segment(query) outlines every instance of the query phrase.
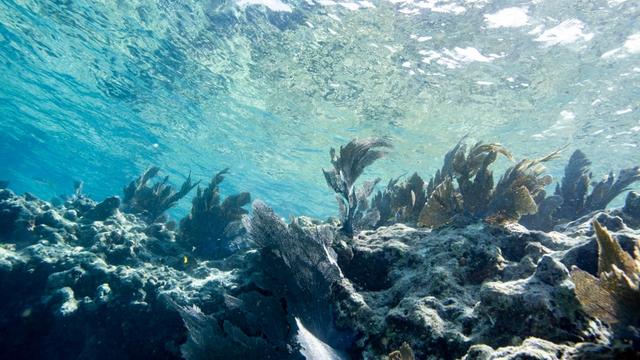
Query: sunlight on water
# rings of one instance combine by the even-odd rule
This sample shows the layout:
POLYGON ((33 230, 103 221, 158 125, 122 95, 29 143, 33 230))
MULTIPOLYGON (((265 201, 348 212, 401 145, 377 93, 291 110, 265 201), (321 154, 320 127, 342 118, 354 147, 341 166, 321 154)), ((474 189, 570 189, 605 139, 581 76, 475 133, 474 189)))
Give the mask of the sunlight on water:
POLYGON ((374 165, 367 175, 388 178, 415 171, 428 178, 440 165, 443 154, 467 132, 475 139, 502 142, 519 158, 540 156, 569 143, 563 160, 549 164, 552 173, 558 176, 571 151, 580 147, 593 162, 595 175, 637 164, 640 129, 640 21, 640 3, 633 1, 494 1, 402 0, 380 1, 284 0, 196 1, 0 1, 0 114, 0 174, 10 180, 16 191, 31 191, 44 198, 70 191, 75 177, 85 180, 87 192, 97 198, 121 192, 121 187, 149 165, 158 165, 178 183, 191 170, 195 179, 205 180, 223 167, 231 167, 231 174, 223 185, 225 192, 247 190, 275 207, 281 215, 302 214, 324 216, 336 213, 332 193, 326 186, 320 168, 329 166, 328 150, 354 137, 390 135, 396 146, 389 158, 374 165))

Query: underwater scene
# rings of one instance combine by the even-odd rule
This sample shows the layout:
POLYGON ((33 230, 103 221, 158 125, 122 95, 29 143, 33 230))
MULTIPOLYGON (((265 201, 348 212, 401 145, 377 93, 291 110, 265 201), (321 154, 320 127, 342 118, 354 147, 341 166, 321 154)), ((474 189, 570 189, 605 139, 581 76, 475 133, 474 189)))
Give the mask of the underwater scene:
POLYGON ((276 359, 339 360, 640 359, 640 1, 621 0, 0 0, 0 359, 276 359))

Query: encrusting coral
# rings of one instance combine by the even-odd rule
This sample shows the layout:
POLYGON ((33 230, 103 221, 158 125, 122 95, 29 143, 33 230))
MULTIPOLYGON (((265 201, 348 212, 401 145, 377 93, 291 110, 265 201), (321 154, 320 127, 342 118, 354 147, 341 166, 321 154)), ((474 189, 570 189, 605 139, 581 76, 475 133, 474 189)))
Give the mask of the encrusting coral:
POLYGON ((152 178, 156 177, 160 169, 154 166, 147 169, 143 174, 133 181, 123 189, 124 195, 123 201, 124 211, 132 213, 141 214, 149 222, 154 222, 167 210, 173 206, 199 184, 199 182, 193 183, 190 174, 177 192, 174 189, 168 182, 169 176, 164 177, 161 181, 157 182, 151 186, 146 185, 152 178))
POLYGON ((603 210, 616 197, 628 189, 629 185, 640 180, 640 167, 622 169, 617 177, 611 172, 598 182, 592 182, 593 176, 590 169, 591 162, 582 151, 576 149, 565 168, 563 180, 557 184, 554 195, 548 197, 542 196, 536 199, 540 209, 536 214, 522 218, 522 223, 530 228, 548 231, 558 224, 568 222, 598 210, 603 210), (588 192, 591 186, 591 193, 588 192))
POLYGON ((343 234, 353 236, 354 230, 362 224, 376 224, 379 220, 379 214, 374 211, 365 212, 368 207, 368 198, 379 180, 365 182, 361 189, 356 190, 354 186, 357 179, 363 173, 364 169, 387 154, 384 150, 374 150, 382 147, 391 148, 392 144, 387 138, 366 138, 364 139, 353 139, 346 146, 341 146, 338 155, 333 147, 330 151, 331 161, 333 169, 323 171, 327 184, 336 192, 341 216, 343 234))
MULTIPOLYGON (((629 327, 640 327, 640 245, 635 242, 635 258, 631 257, 598 221, 594 219, 593 226, 597 238, 598 250, 598 269, 596 277, 576 267, 572 268, 571 275, 572 280, 575 284, 576 295, 584 310, 590 315, 606 322, 613 326, 617 335, 622 338, 632 337, 629 327)), ((635 333, 636 341, 639 334, 635 333)))
POLYGON ((229 171, 225 169, 216 174, 206 188, 202 189, 198 186, 196 195, 192 201, 191 213, 180 221, 180 241, 187 246, 193 247, 195 252, 208 257, 220 258, 231 254, 230 242, 244 231, 240 219, 248 212, 243 207, 250 203, 251 197, 248 191, 226 197, 223 202, 221 199, 219 185, 224 179, 224 175, 229 171))

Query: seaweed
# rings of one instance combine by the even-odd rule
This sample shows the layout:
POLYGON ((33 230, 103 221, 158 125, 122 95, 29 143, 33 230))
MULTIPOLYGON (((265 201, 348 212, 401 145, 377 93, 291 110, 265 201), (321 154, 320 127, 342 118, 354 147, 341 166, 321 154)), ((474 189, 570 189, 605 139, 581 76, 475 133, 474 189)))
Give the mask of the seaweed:
POLYGON ((587 314, 600 319, 613 326, 615 335, 621 338, 625 338, 633 334, 629 327, 640 327, 640 245, 635 244, 635 258, 623 250, 620 245, 598 221, 594 219, 593 226, 595 231, 598 247, 598 269, 596 277, 574 266, 571 272, 571 277, 575 285, 576 296, 587 314))
POLYGON ((431 193, 425 205, 420 214, 420 225, 428 227, 435 227, 449 222, 454 216, 463 212, 463 199, 461 194, 454 187, 453 181, 450 177, 446 177, 431 193))
POLYGON ((412 176, 402 183, 398 183, 400 178, 391 179, 383 190, 379 190, 372 200, 371 206, 378 211, 380 218, 376 226, 388 225, 396 222, 411 223, 417 222, 418 217, 426 201, 425 181, 416 172, 412 176))
POLYGON ((546 168, 541 164, 557 157, 561 150, 557 150, 539 159, 530 160, 524 159, 506 171, 496 186, 491 196, 487 211, 487 215, 493 219, 499 221, 515 221, 519 220, 521 216, 526 215, 535 214, 538 210, 538 206, 534 198, 540 198, 544 191, 544 188, 552 182, 552 176, 544 174, 546 168))
POLYGON ((630 185, 635 182, 640 181, 640 166, 620 170, 617 179, 612 171, 600 181, 596 183, 592 184, 593 188, 590 195, 587 197, 585 206, 588 210, 588 212, 596 210, 602 210, 616 197, 625 191, 629 190, 630 185))
POLYGON ((250 203, 251 197, 248 191, 226 197, 223 202, 221 199, 219 185, 224 179, 224 175, 229 171, 225 169, 215 174, 206 189, 202 189, 198 186, 196 195, 192 201, 192 208, 189 215, 180 221, 180 235, 179 240, 193 249, 198 254, 216 258, 228 256, 231 252, 230 243, 243 229, 241 225, 242 216, 249 213, 242 207, 250 203))
POLYGON ((592 212, 605 209, 612 200, 622 193, 628 190, 630 185, 640 180, 640 166, 622 169, 617 177, 611 172, 597 183, 592 181, 593 175, 590 170, 591 162, 581 150, 575 150, 565 168, 564 175, 561 182, 557 184, 554 195, 547 197, 543 196, 536 200, 540 210, 535 214, 520 219, 522 224, 532 229, 548 231, 558 224, 573 221, 592 212))
POLYGON ((175 191, 173 187, 168 183, 169 177, 165 177, 151 186, 146 185, 152 178, 156 177, 160 169, 154 166, 147 169, 143 174, 133 181, 123 189, 124 193, 123 203, 124 207, 124 211, 138 214, 143 216, 147 222, 155 222, 167 210, 173 206, 199 184, 198 182, 192 184, 191 173, 183 183, 179 190, 175 191))
POLYGON ((361 208, 373 190, 371 184, 375 185, 377 181, 365 183, 362 189, 357 192, 353 186, 366 167, 387 154, 387 152, 374 149, 384 147, 389 148, 393 146, 387 138, 366 138, 364 139, 353 139, 346 146, 341 146, 339 154, 331 147, 330 153, 333 169, 328 170, 322 169, 327 183, 335 192, 340 209, 343 233, 348 236, 353 236, 354 230, 359 226, 355 220, 366 221, 371 221, 376 218, 375 211, 369 211, 370 215, 365 216, 365 209, 361 208))
POLYGON ((426 203, 419 213, 418 223, 423 226, 438 226, 448 223, 458 215, 473 218, 487 217, 491 209, 500 205, 496 203, 495 191, 504 188, 506 183, 506 178, 502 180, 501 188, 494 189, 493 174, 489 167, 496 160, 499 153, 512 161, 513 157, 507 149, 498 143, 489 143, 477 142, 467 150, 466 135, 445 156, 443 166, 428 183, 426 190, 426 203))

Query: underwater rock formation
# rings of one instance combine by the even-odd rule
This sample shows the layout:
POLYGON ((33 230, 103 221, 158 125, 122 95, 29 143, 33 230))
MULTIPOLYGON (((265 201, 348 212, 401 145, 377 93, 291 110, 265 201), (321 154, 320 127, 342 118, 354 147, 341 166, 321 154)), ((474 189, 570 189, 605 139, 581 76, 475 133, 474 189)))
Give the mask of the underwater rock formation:
MULTIPOLYGON (((216 174, 204 190, 198 187, 196 196, 192 199, 192 208, 190 214, 180 221, 180 240, 188 247, 192 247, 197 254, 210 258, 220 258, 230 255, 232 251, 232 241, 245 233, 241 220, 247 212, 243 207, 250 203, 251 199, 249 192, 245 192, 229 196, 221 201, 219 186, 229 169, 224 169, 216 174)), ((241 244, 235 244, 236 248, 241 244)))
POLYGON ((123 205, 115 195, 97 203, 79 191, 56 206, 27 193, 20 196, 5 188, 0 190, 0 327, 7 336, 0 337, 0 358, 25 359, 113 358, 194 359, 424 359, 603 358, 640 356, 638 293, 638 244, 640 240, 640 196, 630 191, 623 208, 586 214, 570 222, 556 225, 553 232, 529 230, 513 220, 542 207, 543 189, 550 181, 541 164, 557 154, 534 160, 522 160, 507 170, 494 187, 490 166, 499 154, 510 156, 500 145, 478 143, 468 151, 461 143, 447 155, 443 169, 426 185, 416 173, 402 184, 395 178, 368 203, 377 180, 355 190, 354 182, 366 167, 384 154, 373 148, 390 144, 369 139, 350 143, 337 155, 333 150, 334 169, 324 172, 328 183, 340 194, 345 210, 341 225, 297 216, 287 224, 264 203, 254 200, 250 214, 243 207, 251 200, 247 192, 221 199, 219 187, 226 169, 214 176, 207 188, 197 190, 191 213, 180 221, 180 229, 162 214, 195 186, 189 177, 177 193, 164 180, 150 187, 146 185, 158 170, 150 170, 126 188, 123 205), (410 226, 419 221, 434 228, 410 226), (365 226, 363 220, 377 220, 365 226))

